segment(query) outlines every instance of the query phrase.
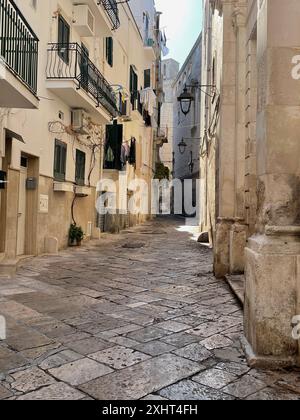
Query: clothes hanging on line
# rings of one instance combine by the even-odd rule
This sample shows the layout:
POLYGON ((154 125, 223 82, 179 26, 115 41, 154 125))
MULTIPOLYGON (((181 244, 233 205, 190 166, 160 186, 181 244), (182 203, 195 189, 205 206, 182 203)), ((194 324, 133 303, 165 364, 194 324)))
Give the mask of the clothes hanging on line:
POLYGON ((150 117, 153 115, 155 110, 157 98, 152 88, 147 88, 140 91, 140 101, 144 106, 144 108, 148 113, 150 117))

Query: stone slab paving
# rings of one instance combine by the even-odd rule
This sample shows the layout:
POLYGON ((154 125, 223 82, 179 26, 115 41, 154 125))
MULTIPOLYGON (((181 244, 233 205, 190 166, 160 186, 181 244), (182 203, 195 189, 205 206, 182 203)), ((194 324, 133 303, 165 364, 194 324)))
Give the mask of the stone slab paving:
POLYGON ((115 236, 107 235, 97 242, 91 242, 82 248, 66 250, 55 256, 48 256, 27 260, 12 279, 0 278, 0 314, 7 320, 7 340, 0 341, 0 399, 37 400, 87 400, 91 399, 136 400, 239 400, 300 400, 300 373, 296 371, 259 371, 248 367, 238 339, 243 333, 242 311, 226 282, 216 280, 212 273, 212 252, 195 242, 181 219, 159 218, 115 236))
POLYGON ((146 360, 150 359, 150 356, 134 350, 127 348, 119 346, 115 346, 115 347, 89 355, 90 358, 99 362, 107 365, 116 370, 123 369, 134 365, 146 360))

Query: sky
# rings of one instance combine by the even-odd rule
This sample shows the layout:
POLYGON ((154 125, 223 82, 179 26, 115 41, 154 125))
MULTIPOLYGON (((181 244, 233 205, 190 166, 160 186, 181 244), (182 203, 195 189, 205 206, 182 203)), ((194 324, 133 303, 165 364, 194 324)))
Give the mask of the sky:
POLYGON ((187 57, 199 35, 202 27, 202 0, 155 0, 157 10, 163 12, 161 20, 161 27, 165 29, 168 40, 168 47, 170 50, 170 54, 166 58, 172 58, 178 61, 182 65, 187 57))

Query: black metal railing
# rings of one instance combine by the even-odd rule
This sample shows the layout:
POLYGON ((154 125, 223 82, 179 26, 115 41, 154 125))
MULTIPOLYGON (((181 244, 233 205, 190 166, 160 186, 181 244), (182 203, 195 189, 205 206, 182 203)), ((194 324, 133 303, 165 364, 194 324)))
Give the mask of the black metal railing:
POLYGON ((120 23, 118 5, 116 0, 98 0, 98 4, 101 4, 105 10, 111 21, 112 25, 112 30, 116 30, 120 27, 120 23))
POLYGON ((74 80, 78 84, 78 88, 82 88, 84 90, 91 96, 98 106, 102 105, 109 113, 110 115, 114 117, 118 115, 116 96, 111 86, 97 68, 80 46, 76 43, 72 43, 68 44, 49 44, 48 53, 47 68, 46 73, 47 79, 54 79, 74 80))
POLYGON ((39 40, 13 0, 0 0, 0 57, 8 68, 36 95, 37 90, 38 51, 38 44, 39 40))

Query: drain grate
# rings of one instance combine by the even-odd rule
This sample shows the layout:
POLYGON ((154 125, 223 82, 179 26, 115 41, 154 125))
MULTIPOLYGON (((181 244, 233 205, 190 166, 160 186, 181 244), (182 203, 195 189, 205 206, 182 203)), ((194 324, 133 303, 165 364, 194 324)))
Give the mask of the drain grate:
POLYGON ((127 249, 140 249, 144 247, 145 247, 146 244, 141 242, 129 242, 125 244, 122 247, 122 248, 127 249))

